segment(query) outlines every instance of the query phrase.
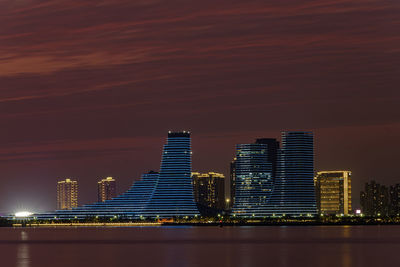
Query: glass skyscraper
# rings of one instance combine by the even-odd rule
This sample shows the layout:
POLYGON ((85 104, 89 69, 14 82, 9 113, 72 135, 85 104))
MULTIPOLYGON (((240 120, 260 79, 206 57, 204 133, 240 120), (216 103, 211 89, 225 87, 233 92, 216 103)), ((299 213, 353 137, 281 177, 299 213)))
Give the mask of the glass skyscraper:
POLYGON ((267 144, 239 144, 236 148, 235 175, 236 182, 234 202, 232 212, 236 216, 252 216, 259 217, 264 215, 273 187, 272 164, 268 159, 267 144))
POLYGON ((280 148, 277 140, 268 138, 257 139, 255 144, 238 145, 237 148, 235 162, 231 171, 234 176, 235 184, 235 190, 234 201, 232 212, 233 216, 253 217, 294 216, 313 216, 317 214, 317 210, 314 183, 314 147, 313 134, 310 132, 282 132, 282 147, 280 148))
POLYGON ((260 139, 256 139, 256 144, 266 144, 267 146, 267 152, 268 162, 270 162, 272 166, 272 176, 274 180, 276 176, 277 162, 277 161, 279 146, 279 142, 274 138, 258 138, 260 139))
POLYGON ((277 172, 274 189, 269 203, 270 207, 270 212, 274 216, 315 216, 317 213, 317 209, 314 183, 313 179, 314 173, 314 141, 312 132, 282 132, 282 147, 278 152, 277 172))

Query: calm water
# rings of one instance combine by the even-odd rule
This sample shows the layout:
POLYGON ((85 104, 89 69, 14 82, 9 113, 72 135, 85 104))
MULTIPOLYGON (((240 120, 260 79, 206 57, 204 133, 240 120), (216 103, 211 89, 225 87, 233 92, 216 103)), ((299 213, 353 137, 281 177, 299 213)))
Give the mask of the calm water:
POLYGON ((169 266, 173 267, 188 266, 272 266, 289 266, 298 267, 321 266, 343 267, 356 266, 364 267, 389 266, 400 266, 400 226, 344 226, 337 227, 328 226, 292 227, 145 227, 119 228, 28 228, 24 229, 0 228, 0 267, 16 267, 75 266, 79 267, 120 266, 169 266))

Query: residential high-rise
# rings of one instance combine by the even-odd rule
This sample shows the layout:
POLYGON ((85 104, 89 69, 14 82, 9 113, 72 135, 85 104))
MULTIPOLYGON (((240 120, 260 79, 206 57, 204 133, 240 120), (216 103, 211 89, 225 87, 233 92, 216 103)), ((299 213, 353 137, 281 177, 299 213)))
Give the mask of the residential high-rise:
POLYGON ((360 201, 362 209, 363 214, 367 216, 387 216, 389 212, 389 192, 388 188, 384 185, 379 184, 372 180, 369 184, 368 181, 365 185, 365 191, 360 192, 360 201))
POLYGON ((238 144, 236 148, 235 177, 236 181, 235 193, 232 213, 236 216, 241 216, 248 217, 252 216, 257 217, 261 217, 265 216, 265 212, 273 187, 272 164, 268 159, 267 144, 238 144))
POLYGON ((282 132, 282 148, 278 150, 277 169, 277 173, 274 182, 274 188, 269 203, 270 208, 269 211, 273 216, 315 216, 317 213, 314 182, 314 141, 312 132, 282 132))
POLYGON ((109 200, 115 197, 116 195, 116 183, 115 179, 111 177, 108 177, 99 181, 98 182, 98 202, 103 202, 107 200, 109 200))
POLYGON ((348 215, 352 212, 351 185, 351 171, 321 171, 316 174, 315 180, 315 184, 317 204, 319 214, 328 215, 348 215))
POLYGON ((203 173, 194 172, 192 175, 193 183, 194 197, 198 207, 201 214, 205 216, 214 216, 222 212, 226 208, 225 189, 225 176, 222 174, 213 172, 203 173))
POLYGON ((67 179, 63 181, 59 181, 57 184, 57 209, 61 210, 70 209, 74 208, 78 206, 78 185, 77 181, 74 181, 70 179, 67 179))

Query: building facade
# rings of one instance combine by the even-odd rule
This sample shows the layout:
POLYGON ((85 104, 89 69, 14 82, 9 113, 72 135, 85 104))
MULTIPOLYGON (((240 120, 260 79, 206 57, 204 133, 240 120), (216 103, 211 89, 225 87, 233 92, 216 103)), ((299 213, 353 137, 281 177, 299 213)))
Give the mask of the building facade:
POLYGON ((98 202, 104 202, 113 198, 116 197, 116 181, 115 179, 111 177, 108 177, 99 181, 98 182, 98 202))
POLYGON ((232 212, 235 216, 252 217, 261 217, 265 216, 265 212, 273 187, 272 164, 268 159, 267 144, 238 144, 236 148, 235 175, 235 194, 232 212))
POLYGON ((74 208, 78 206, 78 185, 77 181, 74 181, 70 179, 67 179, 63 181, 59 181, 57 184, 57 209, 60 210, 68 210, 74 208))
POLYGON ((232 162, 230 164, 230 175, 229 179, 226 179, 225 184, 225 189, 226 187, 225 193, 225 197, 227 201, 226 204, 226 210, 231 210, 234 202, 235 202, 235 198, 236 180, 236 158, 234 158, 232 162))
POLYGON ((279 147, 280 147, 279 143, 276 139, 272 138, 258 138, 260 139, 256 139, 256 144, 263 144, 267 145, 267 159, 270 164, 271 162, 272 170, 272 178, 275 179, 277 172, 277 164, 279 147))
POLYGON ((278 150, 277 169, 276 177, 274 183, 274 187, 269 204, 270 207, 269 212, 271 216, 291 216, 296 217, 309 216, 313 216, 317 215, 317 209, 314 182, 314 138, 312 132, 283 132, 281 137, 282 143, 282 148, 278 150))
POLYGON ((143 213, 148 217, 158 217, 162 218, 171 217, 191 217, 200 215, 194 199, 192 179, 191 178, 191 167, 192 163, 191 158, 192 154, 191 149, 191 136, 190 132, 168 132, 167 144, 163 148, 161 165, 158 182, 157 183, 152 197, 146 206, 143 213))
POLYGON ((203 173, 193 172, 192 175, 193 183, 194 197, 200 212, 204 216, 214 216, 222 212, 226 208, 225 189, 225 177, 223 174, 214 172, 203 173))
POLYGON ((326 215, 348 215, 352 213, 351 183, 351 171, 319 171, 315 177, 315 187, 318 211, 319 214, 326 215))
POLYGON ((387 216, 389 213, 389 192, 388 188, 384 185, 379 184, 374 181, 365 183, 365 190, 360 193, 360 202, 362 209, 363 214, 367 216, 387 216))
POLYGON ((291 216, 296 217, 317 215, 317 208, 314 181, 314 140, 313 133, 309 132, 282 132, 282 145, 281 149, 279 143, 276 139, 270 138, 265 138, 257 139, 255 144, 238 145, 235 159, 231 165, 231 180, 235 181, 235 187, 234 189, 232 214, 235 216, 254 217, 272 217, 291 216))

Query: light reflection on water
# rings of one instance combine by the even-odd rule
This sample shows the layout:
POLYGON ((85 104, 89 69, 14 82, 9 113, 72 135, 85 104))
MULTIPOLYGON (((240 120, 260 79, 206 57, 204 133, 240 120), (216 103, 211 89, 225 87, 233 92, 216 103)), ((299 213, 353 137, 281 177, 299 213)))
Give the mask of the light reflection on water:
POLYGON ((0 247, 1 267, 15 266, 20 267, 72 266, 76 267, 91 266, 101 267, 126 266, 160 266, 183 267, 190 266, 247 267, 260 266, 283 267, 303 267, 314 266, 335 267, 339 266, 346 267, 360 266, 365 267, 388 266, 398 266, 397 253, 400 249, 400 226, 361 226, 339 227, 335 226, 323 227, 319 226, 303 227, 169 227, 149 228, 145 227, 129 228, 10 228, 0 228, 0 247))
POLYGON ((29 245, 25 244, 22 244, 18 246, 17 251, 17 267, 29 267, 30 265, 29 249, 29 245))
MULTIPOLYGON (((29 249, 29 245, 25 243, 22 243, 17 246, 17 253, 16 266, 19 267, 30 267, 30 260, 29 249)), ((28 240, 28 236, 27 232, 23 231, 21 231, 21 241, 25 241, 28 240)))

